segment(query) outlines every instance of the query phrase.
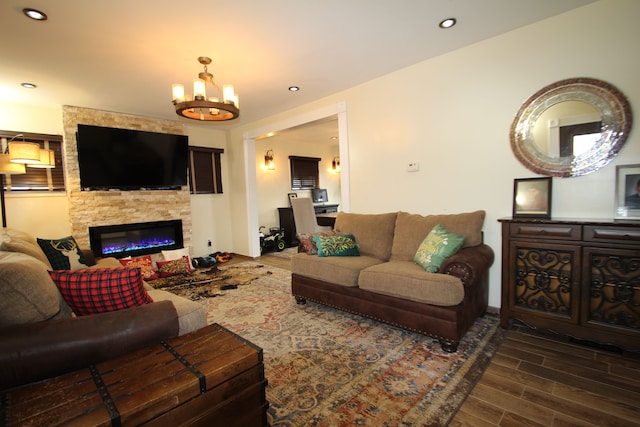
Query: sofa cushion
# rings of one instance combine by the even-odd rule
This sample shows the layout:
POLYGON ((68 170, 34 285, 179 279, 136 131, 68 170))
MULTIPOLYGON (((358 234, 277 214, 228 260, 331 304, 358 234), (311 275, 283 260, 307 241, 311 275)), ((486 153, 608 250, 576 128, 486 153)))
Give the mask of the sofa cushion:
POLYGON ((456 253, 461 248, 465 238, 464 236, 458 235, 449 231, 440 224, 437 224, 429 233, 420 245, 415 255, 413 260, 427 271, 433 273, 438 272, 440 265, 448 258, 456 253))
POLYGON ((57 270, 48 272, 52 279, 75 314, 79 316, 114 311, 146 304, 153 302, 144 287, 140 268, 122 268, 103 268, 80 270, 57 270))
POLYGON ((391 260, 412 261, 421 243, 431 230, 438 224, 440 224, 450 231, 457 234, 465 236, 463 247, 475 246, 482 243, 482 231, 485 215, 485 211, 480 210, 475 212, 443 215, 433 215, 425 216, 400 212, 397 215, 391 255, 391 260))
POLYGON ((359 246, 355 241, 355 237, 352 235, 343 235, 323 236, 317 235, 312 237, 317 248, 317 255, 321 257, 330 256, 359 256, 359 246))
POLYGON ((54 270, 64 270, 84 268, 89 266, 75 240, 72 236, 68 236, 58 239, 44 239, 38 238, 37 242, 49 261, 49 263, 54 270))
POLYGON ((185 298, 166 291, 152 289, 147 292, 155 302, 164 301, 168 301, 172 302, 178 315, 179 331, 179 335, 183 335, 201 328, 207 326, 207 322, 205 310, 203 305, 185 298))
POLYGON ((42 262, 50 268, 51 268, 49 261, 44 253, 37 243, 35 239, 31 240, 20 235, 16 236, 9 234, 4 234, 2 245, 0 246, 1 250, 11 252, 22 253, 32 257, 42 262))
POLYGON ((119 268, 123 266, 120 264, 119 260, 113 257, 105 257, 107 258, 102 258, 97 260, 95 265, 90 266, 89 269, 108 268, 119 268))
MULTIPOLYGON (((339 212, 336 218, 334 229, 341 234, 352 234, 360 246, 359 250, 360 254, 377 258, 384 261, 388 260, 391 254, 391 247, 394 237, 394 229, 396 222, 396 213, 374 214, 360 214, 339 212)), ((412 254, 412 257, 415 253, 415 248, 412 254)), ((422 237, 426 236, 426 232, 422 237)))
POLYGON ((453 306, 459 304, 464 298, 464 287, 460 279, 450 275, 426 272, 422 267, 411 261, 390 261, 367 268, 360 272, 358 284, 361 289, 418 302, 441 306, 453 306))
POLYGON ((296 274, 311 278, 328 282, 338 285, 350 287, 357 287, 359 273, 363 269, 383 262, 376 258, 368 256, 350 257, 321 257, 305 254, 307 253, 299 253, 294 255, 291 260, 291 270, 292 274, 296 274))
POLYGON ((48 274, 48 266, 42 262, 26 254, 14 252, 0 252, 0 325, 11 325, 37 322, 54 318, 62 318, 71 317, 71 311, 48 274))

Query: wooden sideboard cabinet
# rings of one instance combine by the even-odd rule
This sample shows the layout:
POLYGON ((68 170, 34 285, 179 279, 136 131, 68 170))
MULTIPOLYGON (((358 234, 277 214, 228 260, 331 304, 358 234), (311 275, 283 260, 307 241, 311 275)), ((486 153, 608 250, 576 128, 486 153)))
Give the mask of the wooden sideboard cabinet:
POLYGON ((516 320, 532 328, 549 330, 577 339, 615 346, 629 351, 640 351, 640 223, 620 223, 611 221, 579 220, 499 219, 502 224, 502 282, 501 325, 506 328, 511 321, 516 320))

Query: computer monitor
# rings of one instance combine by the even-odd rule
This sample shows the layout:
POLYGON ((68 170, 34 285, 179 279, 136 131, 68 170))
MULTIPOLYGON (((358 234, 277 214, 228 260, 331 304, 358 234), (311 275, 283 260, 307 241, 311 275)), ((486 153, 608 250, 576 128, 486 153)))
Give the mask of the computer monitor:
POLYGON ((313 203, 324 203, 328 202, 327 190, 325 189, 312 189, 312 199, 313 203))

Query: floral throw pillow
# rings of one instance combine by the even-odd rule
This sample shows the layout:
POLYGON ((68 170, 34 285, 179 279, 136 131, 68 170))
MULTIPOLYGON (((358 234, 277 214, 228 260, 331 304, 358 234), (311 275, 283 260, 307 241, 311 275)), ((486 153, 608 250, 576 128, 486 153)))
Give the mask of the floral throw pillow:
POLYGON ((153 268, 153 262, 150 256, 144 256, 130 259, 120 259, 119 261, 123 266, 128 267, 140 267, 142 274, 144 280, 153 280, 159 278, 156 272, 153 268))
POLYGON ((190 273, 190 268, 189 264, 188 257, 184 256, 178 259, 167 261, 157 261, 158 273, 159 277, 167 277, 176 275, 181 274, 186 274, 190 273))
POLYGON ((458 252, 464 242, 465 237, 448 231, 443 225, 437 224, 425 238, 419 247, 414 257, 414 262, 423 267, 428 272, 434 273, 438 271, 442 263, 448 258, 458 252))
POLYGON ((318 256, 322 257, 331 256, 359 256, 359 246, 355 241, 355 237, 352 235, 332 235, 330 236, 314 235, 313 239, 317 248, 318 256))
POLYGON ((302 233, 298 234, 299 244, 299 248, 298 252, 305 252, 311 255, 315 255, 318 253, 318 249, 313 238, 315 236, 331 236, 339 234, 335 231, 331 230, 331 231, 318 232, 312 233, 302 233))

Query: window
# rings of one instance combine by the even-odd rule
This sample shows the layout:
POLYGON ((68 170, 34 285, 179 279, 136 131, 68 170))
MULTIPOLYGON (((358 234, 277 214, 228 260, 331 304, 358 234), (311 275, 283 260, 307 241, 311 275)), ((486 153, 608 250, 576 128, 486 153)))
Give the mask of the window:
POLYGON ((40 168, 26 167, 26 174, 8 175, 2 175, 3 179, 2 184, 7 192, 30 191, 65 191, 64 170, 62 159, 62 136, 58 135, 37 134, 31 133, 7 131, 0 131, 1 146, 4 151, 9 141, 18 134, 24 135, 15 139, 21 141, 34 142, 39 144, 41 148, 53 150, 55 155, 55 168, 40 168))
POLYGON ((221 162, 221 154, 225 152, 223 149, 189 146, 189 185, 191 194, 219 194, 223 193, 222 183, 221 162))
POLYGON ((317 158, 293 156, 289 156, 290 161, 291 179, 291 189, 294 190, 313 189, 318 187, 319 179, 319 163, 321 159, 317 158))

